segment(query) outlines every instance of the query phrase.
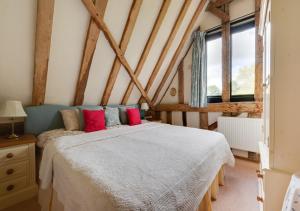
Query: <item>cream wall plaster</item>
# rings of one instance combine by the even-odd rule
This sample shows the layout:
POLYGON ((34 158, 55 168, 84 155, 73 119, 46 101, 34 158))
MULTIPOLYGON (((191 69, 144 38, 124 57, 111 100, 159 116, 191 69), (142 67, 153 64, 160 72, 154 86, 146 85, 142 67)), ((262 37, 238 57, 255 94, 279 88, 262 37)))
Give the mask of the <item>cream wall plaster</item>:
MULTIPOLYGON (((32 81, 34 66, 34 51, 36 16, 36 0, 0 0, 0 22, 1 26, 0 53, 0 102, 10 98, 20 100, 25 104, 31 104, 32 81)), ((46 91, 46 103, 72 104, 78 75, 80 68, 83 50, 90 17, 81 1, 65 0, 56 0, 52 33, 52 43, 50 52, 48 77, 46 91)), ((114 60, 115 55, 101 32, 92 64, 85 94, 84 104, 99 104, 114 60)), ((125 55, 130 65, 135 68, 148 38, 162 3, 162 0, 143 0, 142 7, 127 50, 125 55)), ((183 0, 172 0, 171 5, 147 59, 140 77, 141 83, 145 86, 181 8, 183 0)), ((132 2, 132 0, 109 0, 105 14, 104 19, 117 42, 120 41, 132 2)), ((152 98, 175 52, 200 0, 193 0, 169 51, 157 77, 150 91, 150 97, 152 98)), ((122 66, 111 96, 109 103, 120 103, 130 78, 122 66)), ((235 0, 231 7, 233 17, 249 11, 251 0, 235 0)), ((201 23, 202 30, 219 22, 215 18, 205 12, 197 21, 195 28, 201 23)), ((136 103, 141 96, 135 87, 128 103, 136 103)), ((160 95, 159 100, 173 76, 178 64, 178 60, 160 95)), ((190 39, 185 45, 179 59, 183 56, 189 44, 190 39)), ((186 88, 190 86, 187 83, 186 88)))
POLYGON ((32 84, 32 78, 34 67, 34 62, 33 58, 34 52, 35 32, 36 9, 36 0, 1 0, 0 3, 0 102, 10 99, 13 100, 20 100, 25 104, 31 104, 32 84))

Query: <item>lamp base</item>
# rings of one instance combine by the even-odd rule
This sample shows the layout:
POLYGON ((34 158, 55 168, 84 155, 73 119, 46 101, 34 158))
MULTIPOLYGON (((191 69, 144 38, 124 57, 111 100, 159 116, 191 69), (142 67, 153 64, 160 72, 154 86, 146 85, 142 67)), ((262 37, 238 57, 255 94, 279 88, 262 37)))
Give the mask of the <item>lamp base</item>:
POLYGON ((19 137, 19 136, 13 133, 6 138, 11 139, 18 139, 19 137))

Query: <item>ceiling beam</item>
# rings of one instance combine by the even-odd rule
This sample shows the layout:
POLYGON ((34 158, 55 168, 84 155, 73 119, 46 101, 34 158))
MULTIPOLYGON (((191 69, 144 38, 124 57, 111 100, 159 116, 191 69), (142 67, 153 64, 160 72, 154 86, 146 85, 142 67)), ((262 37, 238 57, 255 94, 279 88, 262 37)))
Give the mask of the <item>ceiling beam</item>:
POLYGON ((33 81, 32 98, 32 105, 37 105, 44 104, 45 98, 46 86, 47 80, 48 66, 50 51, 51 40, 53 17, 54 10, 54 6, 55 0, 39 0, 37 4, 37 14, 36 35, 35 46, 34 69, 33 81))
POLYGON ((225 5, 225 4, 229 4, 234 0, 216 0, 214 3, 215 7, 219 7, 225 5))
MULTIPOLYGON (((220 9, 218 8, 217 7, 214 2, 210 2, 207 8, 207 10, 213 14, 218 17, 224 22, 228 22, 230 19, 229 15, 220 9)), ((227 3, 226 5, 228 5, 227 3)))
MULTIPOLYGON (((143 67, 151 49, 156 38, 159 30, 167 13, 169 7, 171 2, 171 0, 167 0, 163 1, 161 8, 158 15, 151 32, 141 56, 138 63, 136 68, 135 71, 136 76, 138 77, 141 72, 143 67)), ((130 81, 130 82, 123 97, 121 104, 126 104, 134 87, 134 85, 133 81, 130 81)))
POLYGON ((154 104, 158 98, 159 95, 166 82, 172 71, 181 52, 186 42, 190 36, 193 28, 199 16, 202 12, 204 8, 207 4, 207 0, 201 0, 185 32, 178 47, 177 48, 175 53, 163 77, 156 91, 152 100, 152 104, 154 104))
MULTIPOLYGON (((162 51, 157 62, 156 63, 154 69, 153 69, 149 79, 145 88, 146 93, 148 93, 150 90, 154 81, 155 80, 164 61, 177 33, 179 29, 186 14, 191 3, 191 0, 186 0, 183 4, 180 11, 178 16, 173 27, 166 43, 164 46, 162 51)), ((141 96, 139 103, 140 101, 141 103, 142 98, 141 96)))
POLYGON ((120 61, 139 90, 149 105, 152 106, 151 102, 145 91, 133 71, 128 62, 124 56, 124 52, 120 49, 111 33, 103 19, 93 4, 94 3, 90 0, 82 0, 82 1, 91 15, 94 19, 100 29, 101 29, 109 43, 115 53, 117 57, 120 61))
MULTIPOLYGON (((142 3, 142 0, 134 0, 131 8, 129 14, 124 30, 122 36, 120 43, 120 49, 124 52, 126 51, 137 19, 142 3)), ((117 56, 115 59, 108 78, 103 95, 101 101, 100 105, 107 105, 112 91, 117 78, 117 76, 119 72, 121 67, 121 63, 118 59, 117 56)))
MULTIPOLYGON (((84 100, 84 95, 89 75, 90 68, 96 47, 100 32, 100 30, 95 22, 93 18, 91 18, 89 26, 87 33, 84 50, 79 74, 77 81, 75 95, 73 104, 76 105, 82 105, 84 100)), ((104 15, 106 8, 108 0, 95 0, 95 6, 98 10, 101 16, 104 17, 104 15)))
POLYGON ((192 112, 229 112, 238 113, 242 112, 255 113, 261 113, 263 110, 263 106, 262 102, 225 102, 221 103, 212 103, 207 105, 209 106, 201 108, 192 107, 186 104, 160 104, 152 108, 156 111, 171 111, 192 112))

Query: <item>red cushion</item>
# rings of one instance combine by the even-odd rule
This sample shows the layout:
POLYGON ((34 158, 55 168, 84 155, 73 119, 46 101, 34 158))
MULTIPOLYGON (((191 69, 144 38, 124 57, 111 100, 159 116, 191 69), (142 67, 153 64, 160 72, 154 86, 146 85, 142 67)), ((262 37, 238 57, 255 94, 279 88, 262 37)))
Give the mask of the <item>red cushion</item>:
POLYGON ((84 121, 85 125, 84 130, 86 132, 90 132, 102 130, 106 129, 105 124, 105 112, 102 110, 85 110, 81 111, 83 112, 84 121))
POLYGON ((129 108, 125 111, 127 111, 127 115, 129 124, 131 126, 141 124, 141 119, 140 112, 138 108, 129 108))

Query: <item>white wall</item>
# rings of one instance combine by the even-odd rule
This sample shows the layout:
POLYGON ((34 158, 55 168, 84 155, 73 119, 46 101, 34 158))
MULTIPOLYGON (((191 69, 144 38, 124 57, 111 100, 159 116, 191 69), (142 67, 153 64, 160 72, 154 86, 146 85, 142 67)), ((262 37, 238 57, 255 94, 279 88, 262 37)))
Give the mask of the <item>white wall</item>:
POLYGON ((31 102, 32 86, 32 77, 34 65, 33 62, 34 49, 35 33, 36 5, 36 0, 1 0, 0 3, 0 102, 9 99, 18 99, 27 104, 31 102))
MULTIPOLYGON (((9 99, 21 100, 24 104, 31 104, 32 81, 34 66, 34 52, 37 0, 0 0, 0 102, 9 99)), ((50 53, 48 77, 46 91, 45 103, 72 104, 75 93, 76 83, 80 67, 86 35, 90 18, 89 14, 80 0, 55 0, 55 6, 50 53)), ((85 94, 84 104, 99 104, 114 60, 115 55, 101 32, 91 66, 90 74, 85 94)), ((163 1, 164 0, 144 0, 128 47, 125 56, 134 70, 148 38, 163 1)), ((145 86, 175 21, 184 1, 180 0, 172 0, 167 14, 143 68, 139 78, 143 86, 145 86)), ((105 14, 104 19, 117 42, 120 41, 132 2, 132 0, 109 0, 105 14)), ((200 0, 193 0, 166 58, 150 92, 150 97, 152 97, 169 63, 200 0)), ((130 78, 122 66, 111 96, 109 103, 120 103, 130 78)), ((137 103, 140 95, 135 87, 128 103, 137 103)))

